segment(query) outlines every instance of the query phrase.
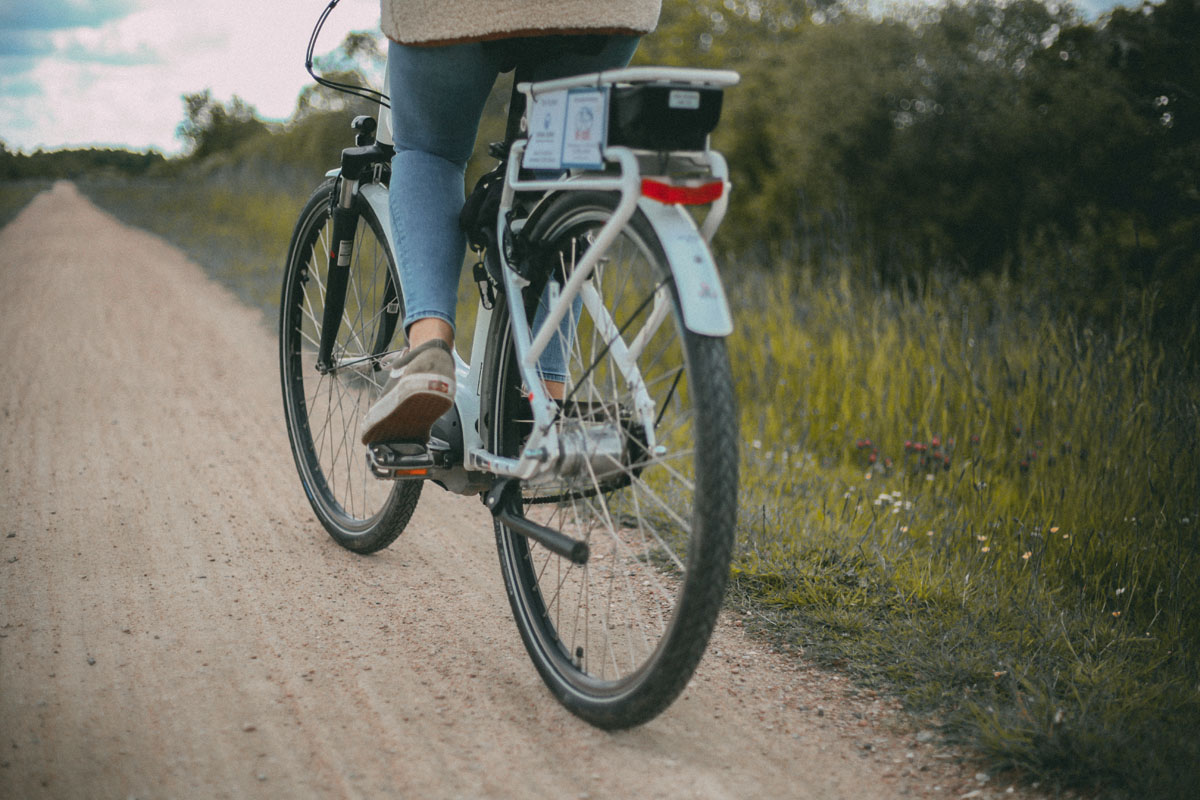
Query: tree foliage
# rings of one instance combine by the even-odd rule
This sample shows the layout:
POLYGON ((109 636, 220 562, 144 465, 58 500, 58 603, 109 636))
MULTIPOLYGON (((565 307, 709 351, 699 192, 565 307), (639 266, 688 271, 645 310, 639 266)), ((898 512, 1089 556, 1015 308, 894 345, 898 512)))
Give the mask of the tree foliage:
POLYGON ((28 179, 73 179, 81 176, 110 173, 128 176, 139 176, 163 165, 166 159, 158 151, 139 152, 111 149, 72 149, 49 151, 38 150, 31 154, 10 151, 4 142, 0 140, 0 181, 18 181, 28 179))
POLYGON ((236 95, 229 101, 224 103, 215 99, 209 89, 182 96, 186 116, 177 129, 177 136, 184 141, 191 159, 200 160, 216 154, 231 151, 242 142, 267 132, 267 125, 258 117, 254 108, 236 95))
MULTIPOLYGON (((314 66, 319 75, 331 81, 351 86, 377 89, 377 83, 382 79, 385 62, 385 54, 378 35, 360 31, 349 33, 332 53, 315 59, 314 66)), ((298 122, 314 114, 329 112, 343 112, 355 114, 367 114, 375 112, 376 104, 320 84, 314 83, 305 87, 299 95, 293 121, 298 122)))
POLYGON ((743 0, 667 0, 662 28, 642 46, 645 61, 731 67, 743 73, 743 84, 729 92, 716 144, 729 155, 736 182, 734 209, 721 237, 737 252, 757 252, 772 263, 791 263, 792 253, 807 261, 857 250, 886 274, 901 275, 948 265, 972 275, 1006 269, 1018 274, 1049 247, 1076 271, 1074 289, 1098 297, 1120 285, 1161 285, 1178 322, 1194 313, 1200 274, 1200 74, 1200 2, 1172 0, 1128 10, 1119 8, 1097 22, 1085 22, 1070 6, 1027 0, 970 0, 878 19, 844 11, 843 6, 743 0))

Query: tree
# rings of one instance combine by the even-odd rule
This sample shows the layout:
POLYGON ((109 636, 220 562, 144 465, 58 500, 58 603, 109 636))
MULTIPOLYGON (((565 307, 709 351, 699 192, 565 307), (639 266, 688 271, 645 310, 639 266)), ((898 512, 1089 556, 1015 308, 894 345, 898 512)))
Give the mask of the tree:
MULTIPOLYGON (((318 74, 330 81, 355 87, 374 88, 382 81, 385 59, 379 35, 368 32, 350 32, 336 49, 327 55, 315 59, 314 65, 318 74)), ((360 97, 356 97, 333 88, 314 83, 305 87, 299 96, 292 121, 299 122, 312 115, 325 112, 346 112, 354 114, 373 114, 379 106, 360 97)))
POLYGON ((199 93, 184 95, 185 119, 177 128, 177 136, 185 141, 190 158, 201 160, 217 153, 228 152, 245 140, 266 133, 267 126, 257 115, 255 109, 236 95, 227 103, 222 103, 214 99, 210 90, 206 89, 199 93))

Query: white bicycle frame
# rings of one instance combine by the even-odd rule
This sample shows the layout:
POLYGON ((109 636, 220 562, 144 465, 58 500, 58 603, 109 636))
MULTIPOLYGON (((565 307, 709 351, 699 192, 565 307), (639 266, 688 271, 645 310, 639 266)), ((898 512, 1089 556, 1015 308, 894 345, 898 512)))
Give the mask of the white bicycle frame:
MULTIPOLYGON (((669 314, 669 297, 661 290, 643 327, 627 341, 618 330, 591 278, 594 270, 618 235, 640 209, 662 245, 673 276, 686 328, 701 335, 723 337, 733 332, 732 318, 708 243, 725 215, 730 186, 726 161, 720 153, 707 149, 685 153, 691 163, 704 169, 724 187, 700 226, 681 205, 663 203, 644 195, 638 152, 627 147, 603 147, 603 162, 619 166, 619 173, 582 172, 549 179, 521 180, 520 172, 527 141, 519 140, 512 145, 497 225, 498 241, 505 241, 507 218, 517 192, 603 191, 621 194, 616 210, 598 231, 562 289, 552 294, 548 315, 536 336, 526 322, 521 291, 528 283, 507 263, 503 247, 499 250, 502 277, 519 370, 530 395, 534 421, 533 431, 519 458, 502 457, 488 451, 479 433, 481 378, 492 310, 480 303, 469 364, 454 353, 458 386, 455 400, 464 437, 465 469, 525 480, 534 479, 560 462, 564 447, 553 426, 558 407, 537 375, 536 363, 578 298, 592 317, 634 397, 633 415, 646 432, 648 450, 655 451, 654 428, 655 408, 636 364, 642 348, 669 314)), ((722 88, 736 84, 741 77, 731 71, 653 67, 623 69, 517 86, 529 98, 529 108, 541 93, 587 87, 604 90, 615 85, 662 82, 722 88)), ((374 208, 398 264, 386 188, 378 183, 364 183, 354 188, 374 208)), ((389 113, 381 113, 375 140, 382 144, 393 144, 389 113)))

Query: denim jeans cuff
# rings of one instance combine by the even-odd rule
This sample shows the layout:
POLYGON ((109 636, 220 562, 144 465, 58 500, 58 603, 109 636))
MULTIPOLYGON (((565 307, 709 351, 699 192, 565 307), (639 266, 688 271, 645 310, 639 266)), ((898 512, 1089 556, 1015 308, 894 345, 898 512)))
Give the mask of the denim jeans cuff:
POLYGON ((452 330, 456 332, 455 320, 450 316, 440 311, 434 310, 423 310, 421 311, 411 311, 407 313, 404 322, 404 330, 406 331, 417 321, 423 319, 434 318, 442 320, 449 324, 452 330))

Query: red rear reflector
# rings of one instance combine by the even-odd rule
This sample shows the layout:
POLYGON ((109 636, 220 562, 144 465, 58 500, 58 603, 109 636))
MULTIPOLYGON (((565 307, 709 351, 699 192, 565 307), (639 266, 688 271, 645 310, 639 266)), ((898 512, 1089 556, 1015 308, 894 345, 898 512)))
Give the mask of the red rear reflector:
POLYGON ((724 182, 718 181, 697 185, 674 185, 644 177, 642 183, 642 194, 651 199, 667 204, 694 205, 701 205, 713 202, 721 197, 724 191, 724 182))

